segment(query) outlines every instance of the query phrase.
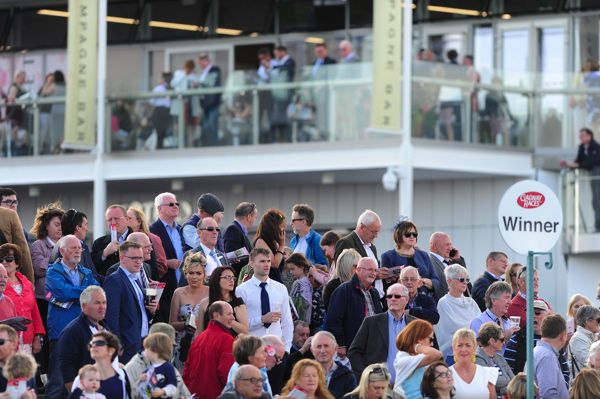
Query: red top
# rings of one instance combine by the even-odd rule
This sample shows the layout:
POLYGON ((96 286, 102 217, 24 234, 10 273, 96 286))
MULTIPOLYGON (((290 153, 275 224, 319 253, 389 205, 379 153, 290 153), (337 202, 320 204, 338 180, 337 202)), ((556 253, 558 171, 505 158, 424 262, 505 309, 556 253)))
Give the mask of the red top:
POLYGON ((221 393, 226 384, 229 371, 234 362, 232 350, 234 338, 230 331, 221 324, 211 319, 208 325, 207 329, 200 334, 193 342, 190 347, 187 360, 184 367, 183 374, 183 379, 190 392, 198 398, 207 399, 216 399, 221 393))
MULTIPOLYGON (((507 317, 516 316, 520 316, 520 328, 523 329, 526 327, 526 300, 518 292, 513 299, 511 303, 507 312, 507 317)), ((545 302, 550 312, 552 312, 552 309, 549 303, 545 300, 541 298, 536 298, 536 300, 540 300, 545 302)))
POLYGON ((27 327, 27 330, 23 332, 23 343, 28 344, 32 344, 35 333, 36 334, 46 335, 35 297, 33 285, 24 275, 19 272, 16 272, 16 276, 22 287, 22 293, 19 295, 14 289, 10 280, 7 281, 5 295, 11 299, 14 304, 17 315, 24 317, 32 321, 27 327))
POLYGON ((147 234, 151 241, 156 257, 156 265, 158 269, 159 275, 162 277, 166 273, 167 269, 167 259, 165 251, 163 246, 160 237, 152 233, 147 234))

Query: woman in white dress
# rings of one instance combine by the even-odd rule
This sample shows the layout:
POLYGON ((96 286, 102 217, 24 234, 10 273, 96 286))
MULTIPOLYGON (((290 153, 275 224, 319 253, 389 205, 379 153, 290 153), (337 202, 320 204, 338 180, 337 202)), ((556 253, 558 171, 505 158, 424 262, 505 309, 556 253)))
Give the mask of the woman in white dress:
POLYGON ((472 320, 481 314, 481 312, 476 302, 470 297, 464 296, 469 280, 467 269, 458 264, 453 264, 446 267, 444 272, 449 288, 449 292, 439 300, 437 307, 440 318, 438 324, 434 326, 440 350, 443 354, 444 359, 449 366, 453 364, 452 338, 455 332, 460 328, 469 327, 472 320))
POLYGON ((485 367, 475 364, 475 356, 477 345, 476 338, 474 332, 466 328, 460 328, 454 335, 452 342, 455 360, 455 364, 449 368, 452 371, 455 391, 454 399, 496 399, 496 393, 495 386, 498 376, 498 369, 494 367, 485 367))

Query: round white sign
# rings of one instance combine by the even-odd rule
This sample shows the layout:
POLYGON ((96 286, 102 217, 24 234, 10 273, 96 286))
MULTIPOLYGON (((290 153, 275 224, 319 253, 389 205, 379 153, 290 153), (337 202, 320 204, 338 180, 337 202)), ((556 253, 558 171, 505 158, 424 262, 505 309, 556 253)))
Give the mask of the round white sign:
POLYGON ((555 193, 547 186, 537 181, 531 180, 526 180, 515 183, 504 193, 498 208, 498 223, 500 232, 507 245, 519 254, 527 255, 528 251, 545 252, 550 250, 558 240, 562 231, 563 217, 562 207, 555 193))

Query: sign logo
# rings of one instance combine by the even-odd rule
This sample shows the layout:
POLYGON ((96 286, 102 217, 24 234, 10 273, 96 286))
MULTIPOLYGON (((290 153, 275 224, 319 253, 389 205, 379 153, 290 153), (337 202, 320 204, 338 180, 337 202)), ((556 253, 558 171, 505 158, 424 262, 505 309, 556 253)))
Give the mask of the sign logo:
POLYGON ((526 192, 520 195, 517 199, 517 204, 521 207, 527 209, 537 208, 544 204, 545 200, 545 196, 539 192, 532 191, 530 192, 526 192))

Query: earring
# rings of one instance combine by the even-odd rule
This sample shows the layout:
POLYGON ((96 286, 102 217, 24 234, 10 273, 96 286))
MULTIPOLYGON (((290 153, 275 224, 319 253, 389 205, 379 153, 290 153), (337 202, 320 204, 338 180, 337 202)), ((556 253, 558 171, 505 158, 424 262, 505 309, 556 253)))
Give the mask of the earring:
POLYGON ((475 363, 476 361, 476 356, 477 355, 473 354, 472 359, 472 363, 475 363))
POLYGON ((455 364, 457 362, 457 358, 455 354, 453 354, 453 359, 455 364))

